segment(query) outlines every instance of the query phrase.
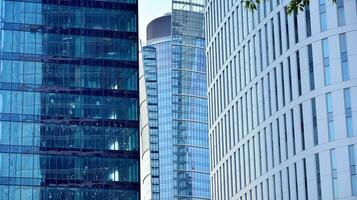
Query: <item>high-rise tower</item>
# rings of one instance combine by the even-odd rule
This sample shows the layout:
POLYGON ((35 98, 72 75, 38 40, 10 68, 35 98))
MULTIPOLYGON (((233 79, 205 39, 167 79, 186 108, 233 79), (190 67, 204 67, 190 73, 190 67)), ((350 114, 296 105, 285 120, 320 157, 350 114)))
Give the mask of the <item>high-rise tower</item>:
POLYGON ((74 0, 60 1, 47 0, 41 1, 33 0, 0 0, 0 155, 0 200, 7 200, 135 200, 139 199, 139 146, 138 91, 137 12, 138 8, 136 0, 92 0, 78 1, 74 0))
POLYGON ((302 200, 349 199, 356 198, 357 192, 356 159, 357 135, 357 51, 357 1, 339 0, 335 3, 328 0, 311 0, 309 6, 303 11, 290 15, 286 14, 286 6, 291 1, 277 1, 273 0, 263 1, 254 13, 244 7, 244 1, 230 0, 206 0, 205 5, 206 27, 206 45, 208 80, 210 154, 211 162, 212 200, 244 199, 249 200, 297 199, 302 200))
POLYGON ((172 12, 154 20, 148 25, 147 32, 148 41, 146 46, 142 48, 142 70, 140 74, 140 83, 142 99, 140 104, 142 116, 141 127, 142 147, 142 166, 141 183, 144 190, 142 199, 164 200, 181 199, 209 199, 209 164, 207 111, 205 53, 203 0, 194 1, 174 0, 172 6, 172 12), (147 113, 148 118, 144 119, 147 113))

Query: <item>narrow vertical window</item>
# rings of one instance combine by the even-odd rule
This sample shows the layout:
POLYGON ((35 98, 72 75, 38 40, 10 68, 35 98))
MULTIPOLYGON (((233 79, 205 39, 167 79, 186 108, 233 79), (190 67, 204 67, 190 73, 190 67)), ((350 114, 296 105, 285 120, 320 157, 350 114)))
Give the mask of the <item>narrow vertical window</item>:
POLYGON ((308 200, 308 187, 307 172, 306 164, 306 160, 304 157, 303 162, 304 178, 305 194, 305 199, 308 200))
POLYGON ((292 133, 293 149, 293 155, 297 154, 296 153, 296 149, 295 140, 296 142, 295 135, 295 130, 294 123, 295 125, 294 121, 295 123, 294 117, 294 113, 292 108, 290 111, 291 115, 291 119, 292 133))
POLYGON ((331 83, 330 65, 329 60, 329 51, 328 42, 327 38, 326 38, 322 40, 322 53, 323 59, 324 73, 325 81, 325 85, 330 85, 331 83))
POLYGON ((257 63, 256 49, 257 45, 256 40, 256 35, 254 35, 253 38, 253 43, 251 47, 252 49, 253 54, 252 59, 252 63, 254 63, 254 70, 255 68, 254 75, 254 79, 257 76, 258 72, 258 65, 257 67, 258 63, 257 65, 258 61, 257 63))
POLYGON ((278 144, 278 159, 280 165, 281 162, 281 144, 280 129, 280 122, 278 117, 277 122, 277 134, 278 138, 277 136, 278 144))
MULTIPOLYGON (((273 56, 273 60, 277 59, 276 58, 275 43, 275 35, 274 24, 274 20, 272 17, 271 22, 271 26, 272 40, 272 46, 273 56)), ((272 2, 271 0, 270 2, 272 2)))
POLYGON ((269 54, 270 50, 269 49, 269 45, 267 44, 269 44, 268 40, 269 42, 268 37, 268 31, 267 24, 264 25, 265 32, 265 36, 266 46, 265 44, 266 49, 265 54, 266 52, 266 66, 267 68, 270 62, 269 59, 269 54))
POLYGON ((328 133, 329 139, 330 141, 335 140, 334 122, 333 113, 333 108, 332 95, 331 93, 327 93, 326 96, 327 115, 328 125, 328 133))
POLYGON ((282 32, 281 27, 281 20, 280 11, 278 14, 278 38, 279 42, 278 40, 279 44, 279 55, 283 54, 282 53, 282 35, 281 30, 282 32))
POLYGON ((273 199, 276 199, 276 186, 277 188, 276 179, 276 175, 273 175, 273 199))
POLYGON ((299 41, 298 26, 298 17, 297 19, 298 14, 297 11, 294 11, 294 24, 295 38, 295 43, 298 43, 299 41))
POLYGON ((266 140, 267 135, 266 137, 267 133, 266 128, 264 128, 264 140, 265 154, 265 172, 269 171, 268 170, 268 156, 267 143, 267 138, 266 140))
POLYGON ((305 140, 304 125, 303 110, 303 106, 301 103, 299 106, 300 113, 301 129, 301 136, 302 146, 302 150, 305 150, 305 140))
POLYGON ((317 153, 315 154, 315 158, 316 174, 317 188, 317 192, 318 200, 322 200, 321 184, 321 180, 320 167, 319 154, 317 153))
POLYGON ((333 189, 333 199, 337 199, 339 197, 338 184, 337 170, 336 153, 336 149, 331 149, 330 152, 331 168, 332 183, 333 189))
POLYGON ((344 0, 338 0, 336 1, 337 11, 337 18, 338 26, 344 26, 345 24, 345 20, 344 5, 344 0))
POLYGON ((271 96, 272 98, 271 92, 272 94, 271 87, 271 78, 272 74, 271 76, 272 73, 270 73, 267 75, 268 81, 267 80, 268 84, 268 94, 269 108, 268 106, 269 110, 269 116, 273 115, 272 114, 272 101, 271 96))
POLYGON ((289 192, 291 192, 290 177, 289 167, 286 167, 287 175, 287 182, 288 186, 287 184, 288 189, 287 187, 288 191, 287 189, 288 195, 288 199, 290 200, 291 198, 291 193, 289 192))
POLYGON ((345 81, 349 80, 349 73, 348 58, 347 49, 346 34, 344 33, 339 35, 340 52, 341 60, 341 64, 342 76, 342 80, 345 81))
POLYGON ((274 68, 274 82, 275 98, 275 111, 278 111, 279 109, 279 104, 278 99, 279 101, 278 94, 278 90, 277 75, 276 68, 274 68))
POLYGON ((289 31, 288 17, 287 8, 286 6, 284 10, 285 12, 285 21, 286 37, 287 49, 291 48, 290 47, 289 31))
POLYGON ((353 196, 357 196, 357 178, 356 167, 355 150, 355 145, 350 145, 348 146, 349 158, 350 171, 351 181, 351 186, 352 194, 353 196))
POLYGON ((233 176, 234 178, 233 174, 233 170, 232 159, 232 155, 230 158, 230 163, 229 167, 230 171, 230 177, 231 175, 230 180, 230 187, 231 185, 230 190, 229 197, 230 197, 234 194, 233 191, 233 181, 234 183, 233 176))
POLYGON ((318 135, 317 120, 316 104, 316 101, 314 97, 311 101, 312 111, 313 127, 314 144, 315 146, 318 145, 318 135))
POLYGON ((353 135, 353 129, 352 114, 351 99, 351 95, 350 88, 346 88, 345 90, 344 88, 344 97, 345 111, 346 125, 347 135, 348 137, 352 137, 353 135))
POLYGON ((274 143, 275 143, 273 134, 273 130, 272 123, 270 125, 270 138, 271 136, 270 140, 271 152, 272 164, 272 168, 276 167, 275 166, 275 161, 274 150, 275 152, 274 147, 274 143))
POLYGON ((306 28, 306 37, 310 37, 311 35, 311 18, 310 11, 310 7, 308 4, 305 8, 305 12, 306 28))
POLYGON ((288 57, 288 65, 289 81, 289 95, 290 99, 288 100, 292 101, 293 96, 292 85, 292 81, 291 68, 291 64, 290 57, 288 57))
POLYGON ((298 180, 297 165, 298 164, 294 163, 294 167, 295 179, 295 191, 296 199, 299 199, 299 191, 298 186, 299 188, 298 180))
POLYGON ((262 174, 262 153, 261 146, 262 148, 261 134, 262 133, 258 132, 258 142, 259 146, 258 144, 259 159, 259 176, 263 175, 262 174))
POLYGON ((262 36, 261 31, 260 29, 258 33, 259 41, 259 55, 260 59, 259 57, 260 61, 260 73, 263 69, 263 60, 262 45, 262 36))
POLYGON ((266 119, 265 108, 266 107, 265 104, 265 99, 264 84, 264 80, 262 77, 261 82, 261 91, 262 105, 263 121, 266 119))
POLYGON ((284 119, 284 129, 285 145, 285 160, 287 160, 289 156, 288 149, 288 142, 287 127, 287 120, 286 115, 285 113, 283 117, 284 119))
POLYGON ((282 171, 279 171, 280 183, 280 196, 282 200, 284 196, 283 188, 285 188, 285 186, 283 186, 283 178, 282 171))
POLYGON ((285 89, 284 76, 284 72, 283 63, 280 63, 281 80, 282 91, 283 95, 282 93, 283 106, 285 106, 286 103, 285 98, 285 89))
POLYGON ((327 29, 327 24, 326 7, 326 0, 319 0, 319 4, 320 20, 320 26, 321 32, 326 31, 327 29))
POLYGON ((314 90, 315 88, 314 70, 313 57, 313 53, 312 46, 310 43, 308 46, 308 54, 309 70, 310 86, 310 90, 314 90))
POLYGON ((302 94, 302 87, 301 78, 301 74, 300 59, 300 55, 298 50, 296 53, 296 55, 297 69, 298 85, 298 93, 300 97, 302 94))

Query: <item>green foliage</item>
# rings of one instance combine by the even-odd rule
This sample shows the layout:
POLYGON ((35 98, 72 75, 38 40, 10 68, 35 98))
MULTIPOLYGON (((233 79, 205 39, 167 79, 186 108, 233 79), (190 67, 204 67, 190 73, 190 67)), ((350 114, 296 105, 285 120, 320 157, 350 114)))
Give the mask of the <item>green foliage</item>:
MULTIPOLYGON (((306 6, 309 5, 310 1, 311 0, 290 0, 292 1, 288 4, 287 9, 288 14, 295 12, 303 11, 306 6)), ((267 0, 245 0, 244 3, 245 7, 250 10, 254 10, 253 11, 257 9, 259 4, 263 2, 264 1, 269 1, 267 0)), ((333 3, 336 3, 336 0, 332 0, 333 3)))

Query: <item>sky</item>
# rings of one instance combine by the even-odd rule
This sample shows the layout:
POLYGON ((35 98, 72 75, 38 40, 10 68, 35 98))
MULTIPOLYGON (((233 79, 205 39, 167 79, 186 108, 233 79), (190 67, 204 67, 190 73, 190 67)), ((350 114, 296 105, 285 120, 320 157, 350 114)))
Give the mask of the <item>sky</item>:
POLYGON ((146 40, 146 27, 152 20, 165 14, 171 11, 171 1, 173 0, 139 0, 139 37, 142 41, 144 44, 146 40))

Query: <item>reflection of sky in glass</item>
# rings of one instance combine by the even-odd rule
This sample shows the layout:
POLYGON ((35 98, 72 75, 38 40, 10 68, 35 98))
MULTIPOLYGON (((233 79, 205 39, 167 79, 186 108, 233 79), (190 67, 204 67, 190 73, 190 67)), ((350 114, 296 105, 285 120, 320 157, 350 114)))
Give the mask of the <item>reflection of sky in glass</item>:
POLYGON ((151 21, 156 18, 162 16, 166 13, 170 12, 171 10, 171 0, 139 0, 139 35, 140 39, 144 42, 146 41, 146 28, 148 24, 151 21))

